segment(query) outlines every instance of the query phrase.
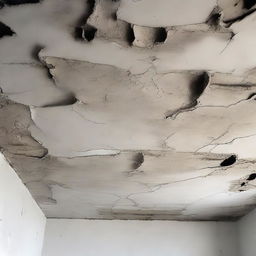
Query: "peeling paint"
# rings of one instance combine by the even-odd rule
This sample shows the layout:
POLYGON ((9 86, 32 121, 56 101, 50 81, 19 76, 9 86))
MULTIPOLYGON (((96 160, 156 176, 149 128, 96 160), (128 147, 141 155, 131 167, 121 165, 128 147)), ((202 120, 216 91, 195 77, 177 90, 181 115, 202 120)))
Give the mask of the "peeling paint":
POLYGON ((186 3, 177 0, 145 1, 78 0, 72 1, 50 0, 1 1, 0 45, 1 49, 0 68, 1 95, 0 102, 0 144, 1 150, 48 217, 65 218, 195 220, 234 220, 245 214, 256 205, 255 153, 256 133, 255 113, 256 71, 255 1, 215 0, 192 0, 186 3))

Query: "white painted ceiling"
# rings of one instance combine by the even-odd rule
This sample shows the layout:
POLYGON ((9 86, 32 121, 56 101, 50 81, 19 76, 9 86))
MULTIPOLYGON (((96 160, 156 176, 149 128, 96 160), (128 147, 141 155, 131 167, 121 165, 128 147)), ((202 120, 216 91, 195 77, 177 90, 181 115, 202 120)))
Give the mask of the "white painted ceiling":
POLYGON ((240 0, 87 0, 0 0, 0 84, 1 90, 0 107, 0 145, 3 153, 47 216, 57 218, 138 219, 211 220, 232 220, 242 216, 256 205, 256 172, 255 168, 256 150, 256 13, 256 1, 240 0))

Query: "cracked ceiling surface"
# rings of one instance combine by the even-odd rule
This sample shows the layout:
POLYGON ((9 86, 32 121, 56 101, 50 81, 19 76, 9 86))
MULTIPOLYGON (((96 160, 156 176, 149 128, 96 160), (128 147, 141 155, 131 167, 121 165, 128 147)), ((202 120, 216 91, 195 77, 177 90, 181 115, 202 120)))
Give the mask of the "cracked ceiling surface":
POLYGON ((256 1, 240 0, 75 0, 0 0, 0 142, 1 150, 47 216, 57 218, 141 219, 182 220, 233 220, 243 215, 256 206, 256 54, 256 1))

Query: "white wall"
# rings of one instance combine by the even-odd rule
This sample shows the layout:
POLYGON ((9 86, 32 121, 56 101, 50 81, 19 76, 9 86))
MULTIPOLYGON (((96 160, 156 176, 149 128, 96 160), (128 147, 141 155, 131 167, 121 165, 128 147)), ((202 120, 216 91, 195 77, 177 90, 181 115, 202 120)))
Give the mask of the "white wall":
POLYGON ((256 254, 256 210, 255 210, 250 213, 241 219, 238 223, 239 238, 240 244, 240 256, 255 256, 256 254))
POLYGON ((101 220, 75 220, 53 219, 48 219, 46 225, 45 242, 43 252, 43 256, 55 256, 57 255, 66 256, 154 256, 158 255, 165 256, 237 256, 236 226, 232 223, 200 222, 185 222, 163 221, 121 221, 115 220, 111 221, 101 220))
POLYGON ((41 255, 42 244, 43 242, 44 229, 46 220, 43 214, 21 181, 11 167, 7 163, 2 154, 0 154, 0 256, 37 256, 41 255))

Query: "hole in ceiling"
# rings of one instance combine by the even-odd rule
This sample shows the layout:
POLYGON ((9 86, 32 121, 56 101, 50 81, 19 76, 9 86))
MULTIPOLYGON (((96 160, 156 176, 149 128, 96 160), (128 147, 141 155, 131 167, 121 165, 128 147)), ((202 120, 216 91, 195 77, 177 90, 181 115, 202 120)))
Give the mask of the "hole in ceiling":
POLYGON ((207 72, 204 72, 195 77, 195 79, 191 82, 190 87, 190 96, 191 102, 192 102, 198 99, 202 94, 207 86, 209 82, 209 76, 207 72))
POLYGON ((15 34, 10 27, 1 22, 0 23, 0 38, 4 37, 5 36, 11 36, 15 34))
POLYGON ((93 40, 97 31, 97 29, 96 28, 92 26, 87 24, 87 25, 84 26, 82 34, 82 37, 88 41, 88 42, 93 40))
POLYGON ((75 30, 74 34, 75 38, 75 39, 80 40, 84 40, 82 41, 87 40, 89 42, 93 40, 97 31, 98 30, 94 27, 90 25, 87 24, 83 27, 76 27, 75 30))
POLYGON ((231 155, 231 156, 221 162, 220 166, 224 167, 225 166, 229 166, 234 164, 235 163, 237 159, 236 155, 231 155))
POLYGON ((74 31, 74 35, 75 39, 80 40, 84 40, 83 35, 83 28, 81 27, 76 27, 74 31))
POLYGON ((247 179, 247 181, 251 181, 256 179, 256 173, 252 173, 252 175, 251 173, 247 179))
POLYGON ((246 184, 244 181, 242 184, 241 182, 241 187, 245 186, 246 184))
POLYGON ((144 157, 143 153, 140 152, 136 154, 133 159, 132 169, 137 169, 141 166, 144 161, 144 157))
POLYGON ((132 45, 133 41, 134 43, 135 37, 132 25, 130 24, 128 24, 126 34, 126 39, 129 45, 132 45))
POLYGON ((155 38, 155 42, 153 43, 161 43, 165 42, 165 41, 167 37, 167 32, 165 28, 159 27, 161 28, 157 28, 156 31, 155 38))

